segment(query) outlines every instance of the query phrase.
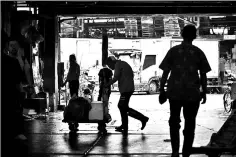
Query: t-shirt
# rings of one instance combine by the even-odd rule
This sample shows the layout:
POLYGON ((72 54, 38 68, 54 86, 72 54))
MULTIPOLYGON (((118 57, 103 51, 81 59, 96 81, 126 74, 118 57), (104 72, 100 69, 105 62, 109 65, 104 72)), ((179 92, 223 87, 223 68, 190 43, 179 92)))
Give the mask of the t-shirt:
POLYGON ((113 74, 112 70, 111 70, 108 68, 105 67, 103 68, 99 71, 98 75, 100 79, 100 84, 101 86, 109 82, 110 79, 112 78, 113 74))
POLYGON ((182 42, 182 44, 172 47, 168 52, 159 67, 160 69, 165 70, 170 70, 170 76, 167 83, 167 94, 168 98, 178 100, 190 100, 194 101, 199 100, 200 102, 200 82, 199 71, 203 73, 206 73, 212 70, 203 51, 197 47, 193 45, 182 42))
POLYGON ((67 79, 68 81, 79 80, 80 72, 80 68, 79 64, 75 63, 71 63, 70 66, 69 71, 67 77, 67 79))
POLYGON ((133 71, 131 67, 128 63, 124 61, 118 60, 115 65, 115 67, 114 78, 118 80, 118 85, 119 91, 120 93, 129 92, 133 92, 134 90, 134 76, 133 71))

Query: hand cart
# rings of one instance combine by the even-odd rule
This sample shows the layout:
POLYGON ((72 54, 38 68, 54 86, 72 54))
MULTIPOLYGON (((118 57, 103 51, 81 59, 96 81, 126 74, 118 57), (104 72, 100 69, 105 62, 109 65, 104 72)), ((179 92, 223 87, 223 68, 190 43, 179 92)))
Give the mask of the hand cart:
MULTIPOLYGON (((69 127, 69 130, 74 132, 77 131, 78 131, 79 123, 98 123, 105 124, 106 122, 105 118, 104 120, 105 110, 105 106, 102 101, 94 101, 92 102, 91 103, 91 109, 89 110, 88 117, 82 118, 84 119, 73 120, 69 119, 71 120, 63 120, 62 122, 68 123, 69 127)), ((107 129, 101 129, 100 127, 99 131, 104 131, 107 129)), ((105 125, 103 126, 105 127, 105 125)))

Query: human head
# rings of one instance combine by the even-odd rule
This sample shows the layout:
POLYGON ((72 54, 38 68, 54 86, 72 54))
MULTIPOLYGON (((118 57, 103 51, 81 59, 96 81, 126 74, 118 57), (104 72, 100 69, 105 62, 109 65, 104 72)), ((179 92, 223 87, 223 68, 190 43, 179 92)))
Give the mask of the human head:
POLYGON ((15 56, 19 55, 18 54, 19 51, 20 53, 20 55, 24 56, 24 52, 23 43, 21 40, 16 37, 10 37, 9 42, 9 51, 10 55, 15 56))
POLYGON ((76 62, 76 58, 74 54, 71 54, 69 57, 69 59, 70 63, 75 62, 76 62))
POLYGON ((107 64, 110 69, 114 70, 115 69, 115 65, 117 60, 116 61, 115 57, 111 56, 107 58, 107 64))
POLYGON ((181 34, 184 40, 193 41, 196 37, 196 33, 197 31, 195 26, 193 25, 188 25, 184 26, 184 27, 181 33, 181 34))
POLYGON ((84 91, 84 94, 87 95, 91 94, 89 89, 87 87, 84 91))

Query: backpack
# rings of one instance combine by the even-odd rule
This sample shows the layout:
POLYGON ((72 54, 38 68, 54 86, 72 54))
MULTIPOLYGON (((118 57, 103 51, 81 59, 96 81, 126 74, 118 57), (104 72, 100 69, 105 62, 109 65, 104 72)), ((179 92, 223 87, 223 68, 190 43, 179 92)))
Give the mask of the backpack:
POLYGON ((88 114, 91 108, 91 104, 84 98, 82 97, 79 97, 75 98, 71 98, 69 101, 68 107, 67 105, 64 111, 64 120, 67 121, 73 121, 88 120, 88 114))

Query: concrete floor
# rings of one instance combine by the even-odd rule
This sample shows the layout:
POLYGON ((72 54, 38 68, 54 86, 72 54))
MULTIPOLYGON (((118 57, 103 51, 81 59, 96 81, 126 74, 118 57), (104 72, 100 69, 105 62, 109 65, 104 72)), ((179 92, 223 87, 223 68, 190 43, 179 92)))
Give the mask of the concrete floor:
MULTIPOLYGON (((140 131, 141 123, 135 119, 129 118, 129 133, 126 137, 120 133, 115 131, 115 127, 120 125, 120 118, 119 111, 117 108, 117 103, 119 99, 119 93, 112 93, 111 98, 110 112, 112 116, 112 121, 107 125, 108 135, 99 135, 97 129, 97 124, 93 123, 83 123, 79 124, 79 131, 72 133, 69 132, 68 124, 62 122, 63 116, 63 112, 61 111, 54 113, 50 113, 47 117, 43 117, 33 120, 25 121, 26 135, 28 138, 27 145, 28 143, 28 156, 33 157, 76 157, 80 156, 99 157, 155 157, 153 156, 166 157, 171 155, 171 148, 169 138, 169 125, 168 127, 169 109, 168 102, 162 105, 158 104, 158 95, 147 95, 137 94, 132 96, 130 102, 130 106, 136 109, 146 115, 150 118, 145 129, 140 131)), ((206 146, 210 140, 211 134, 218 131, 227 118, 229 114, 225 113, 224 112, 222 100, 223 95, 208 95, 206 104, 201 105, 197 118, 196 135, 194 143, 195 147, 206 146)), ((181 123, 182 126, 181 131, 181 140, 183 140, 182 132, 184 119, 181 123)), ((204 157, 207 155, 200 154, 190 156, 204 157)), ((232 156, 230 155, 221 155, 224 156, 232 156)))

